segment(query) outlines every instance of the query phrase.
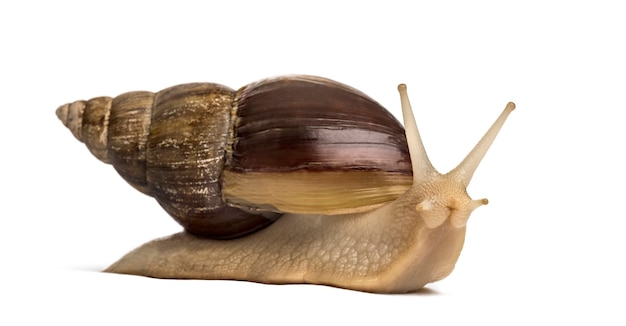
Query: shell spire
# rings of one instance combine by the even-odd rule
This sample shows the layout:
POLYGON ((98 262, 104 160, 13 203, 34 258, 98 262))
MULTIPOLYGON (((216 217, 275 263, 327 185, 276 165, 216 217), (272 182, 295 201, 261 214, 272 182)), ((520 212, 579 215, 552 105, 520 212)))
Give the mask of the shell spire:
POLYGON ((111 97, 99 97, 86 101, 77 101, 60 106, 56 111, 57 116, 79 141, 83 142, 94 156, 105 163, 111 163, 108 156, 108 148, 107 139, 109 121, 112 99, 111 97))

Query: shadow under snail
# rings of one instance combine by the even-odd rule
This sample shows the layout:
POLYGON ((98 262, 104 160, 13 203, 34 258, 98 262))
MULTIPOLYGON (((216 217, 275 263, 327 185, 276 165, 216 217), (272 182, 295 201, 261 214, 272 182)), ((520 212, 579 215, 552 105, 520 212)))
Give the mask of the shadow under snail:
POLYGON ((104 271, 161 278, 226 279, 282 284, 289 283, 313 283, 369 292, 390 293, 413 292, 450 274, 460 254, 464 242, 467 220, 474 209, 487 203, 486 199, 471 200, 466 190, 475 170, 515 105, 509 103, 490 129, 461 163, 447 174, 441 174, 434 169, 424 149, 412 112, 405 85, 398 85, 405 128, 381 105, 356 89, 325 78, 298 75, 266 79, 235 90, 212 82, 179 85, 157 92, 129 92, 113 98, 101 97, 67 104, 57 108, 56 115, 98 159, 113 166, 125 180, 138 190, 153 197, 184 228, 183 232, 149 242, 129 253, 104 271))

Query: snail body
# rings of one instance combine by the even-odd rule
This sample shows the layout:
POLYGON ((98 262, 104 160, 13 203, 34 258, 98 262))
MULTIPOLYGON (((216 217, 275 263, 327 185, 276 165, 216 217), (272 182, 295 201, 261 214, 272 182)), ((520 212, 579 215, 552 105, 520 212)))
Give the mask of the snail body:
POLYGON ((218 84, 190 84, 175 86, 157 93, 133 92, 113 98, 99 98, 67 104, 57 110, 58 117, 102 162, 111 163, 128 182, 142 192, 152 196, 185 228, 184 232, 150 242, 131 252, 105 271, 165 278, 233 279, 269 283, 315 283, 371 292, 395 293, 416 291, 428 283, 445 278, 453 269, 463 245, 467 219, 474 209, 487 203, 486 199, 471 200, 465 190, 474 172, 514 105, 509 103, 494 125, 459 166, 446 174, 440 174, 432 166, 425 152, 412 113, 404 85, 399 85, 406 131, 384 108, 361 92, 331 80, 309 76, 288 76, 265 80, 245 86, 236 91, 218 84))

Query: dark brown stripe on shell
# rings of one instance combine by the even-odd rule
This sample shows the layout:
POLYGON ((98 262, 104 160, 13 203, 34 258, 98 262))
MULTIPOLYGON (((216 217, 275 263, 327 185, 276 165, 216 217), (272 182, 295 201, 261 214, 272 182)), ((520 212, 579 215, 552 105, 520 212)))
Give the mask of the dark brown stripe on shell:
POLYGON ((410 159, 403 127, 385 108, 364 94, 348 86, 324 78, 304 76, 292 76, 266 80, 246 86, 238 91, 235 129, 233 141, 233 154, 228 163, 228 168, 236 172, 253 171, 283 171, 306 170, 312 171, 335 170, 377 170, 393 172, 411 173, 410 159))

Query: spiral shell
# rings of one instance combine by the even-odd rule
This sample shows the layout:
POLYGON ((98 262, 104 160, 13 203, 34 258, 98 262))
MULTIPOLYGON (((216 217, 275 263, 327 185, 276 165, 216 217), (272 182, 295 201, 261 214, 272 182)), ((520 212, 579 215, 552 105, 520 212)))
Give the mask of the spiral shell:
POLYGON ((121 176, 136 189, 155 198, 164 209, 190 233, 212 238, 234 238, 253 232, 270 224, 284 212, 311 214, 320 213, 331 215, 366 211, 393 200, 411 186, 411 165, 403 127, 388 111, 363 93, 335 81, 313 76, 287 76, 263 80, 243 87, 237 91, 218 84, 208 83, 185 84, 171 87, 156 93, 142 91, 126 93, 114 98, 102 97, 63 105, 57 111, 57 115, 79 140, 101 161, 112 164, 121 176))

